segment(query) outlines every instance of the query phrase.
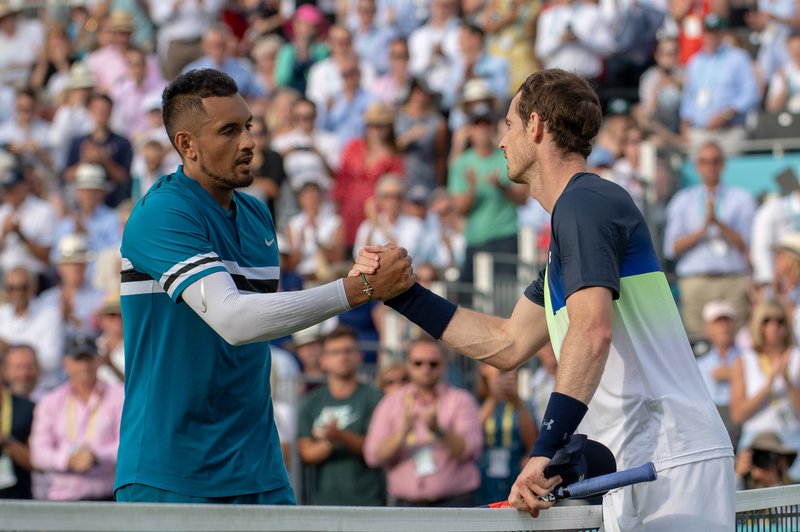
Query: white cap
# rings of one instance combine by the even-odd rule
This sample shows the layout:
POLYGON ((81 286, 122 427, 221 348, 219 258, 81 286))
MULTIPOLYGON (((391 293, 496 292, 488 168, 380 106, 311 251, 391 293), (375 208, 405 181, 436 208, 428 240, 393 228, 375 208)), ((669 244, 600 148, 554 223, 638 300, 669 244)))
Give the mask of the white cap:
POLYGON ((795 258, 800 259, 800 232, 791 232, 783 235, 780 239, 778 244, 774 249, 787 252, 795 257, 795 258))
POLYGON ((82 163, 76 168, 75 179, 75 188, 79 190, 82 189, 96 189, 105 190, 107 183, 105 169, 100 165, 89 163, 82 163))
POLYGON ((81 234, 69 234, 61 238, 58 244, 59 255, 58 260, 59 263, 86 263, 91 259, 87 241, 81 234))
POLYGON ((712 301, 708 303, 703 307, 702 314, 703 320, 706 322, 712 322, 722 318, 736 319, 736 311, 732 304, 726 301, 718 300, 716 301, 712 301))

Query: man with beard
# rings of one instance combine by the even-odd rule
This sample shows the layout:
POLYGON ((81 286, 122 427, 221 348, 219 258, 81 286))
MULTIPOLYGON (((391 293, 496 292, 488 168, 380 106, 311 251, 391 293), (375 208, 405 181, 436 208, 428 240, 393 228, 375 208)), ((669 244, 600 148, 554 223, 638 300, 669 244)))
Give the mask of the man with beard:
POLYGON ((161 177, 134 208, 123 234, 121 300, 123 318, 126 378, 115 493, 117 501, 254 504, 293 504, 295 500, 283 462, 270 399, 270 339, 282 337, 374 299, 387 299, 410 287, 415 281, 405 249, 395 249, 382 256, 381 274, 338 280, 309 290, 277 293, 279 254, 273 220, 263 202, 234 190, 252 184, 253 137, 250 131, 253 118, 234 81, 223 72, 208 69, 191 71, 177 78, 162 94, 164 125, 183 162, 174 173, 161 177))

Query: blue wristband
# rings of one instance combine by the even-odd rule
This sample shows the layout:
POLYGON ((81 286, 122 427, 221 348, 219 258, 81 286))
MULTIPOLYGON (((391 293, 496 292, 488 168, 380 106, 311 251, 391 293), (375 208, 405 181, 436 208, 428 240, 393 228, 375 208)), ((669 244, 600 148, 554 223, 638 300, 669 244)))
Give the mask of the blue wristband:
POLYGON ((455 304, 439 296, 418 284, 414 284, 408 291, 384 302, 386 305, 392 308, 426 331, 429 335, 438 340, 441 336, 458 308, 455 304))
POLYGON ((567 443, 577 428, 588 409, 587 405, 569 396, 554 391, 550 396, 538 437, 530 456, 544 456, 551 459, 556 451, 567 443))

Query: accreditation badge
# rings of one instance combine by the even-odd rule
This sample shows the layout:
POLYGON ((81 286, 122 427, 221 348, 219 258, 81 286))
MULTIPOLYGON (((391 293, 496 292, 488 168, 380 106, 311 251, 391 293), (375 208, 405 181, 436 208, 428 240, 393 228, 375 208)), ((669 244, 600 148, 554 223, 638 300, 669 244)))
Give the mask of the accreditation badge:
POLYGON ((490 448, 488 451, 488 461, 487 476, 491 478, 505 478, 509 477, 511 473, 510 468, 510 462, 511 456, 510 449, 506 448, 490 448))
POLYGON ((17 478, 14 471, 13 463, 10 457, 6 456, 0 456, 0 489, 4 489, 12 487, 17 484, 17 478))
POLYGON ((437 469, 433 453, 433 448, 430 444, 425 446, 420 447, 415 450, 413 454, 413 458, 416 476, 428 476, 436 473, 437 469))

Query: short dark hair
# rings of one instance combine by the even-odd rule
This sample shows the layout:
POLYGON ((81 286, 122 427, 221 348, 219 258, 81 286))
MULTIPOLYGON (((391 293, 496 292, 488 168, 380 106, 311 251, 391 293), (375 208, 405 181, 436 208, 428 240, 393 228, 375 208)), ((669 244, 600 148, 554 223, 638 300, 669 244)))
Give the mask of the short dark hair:
POLYGON ((238 88, 235 81, 225 73, 214 69, 195 69, 181 75, 169 84, 162 93, 162 113, 163 121, 171 142, 175 148, 174 136, 179 122, 187 116, 198 113, 206 114, 202 102, 203 98, 216 97, 230 97, 238 93, 238 88))
POLYGON ((466 21, 462 22, 462 28, 468 31, 472 35, 480 37, 481 40, 484 40, 485 36, 485 31, 481 27, 474 23, 466 21))
POLYGON ((564 155, 575 153, 585 158, 591 153, 593 140, 599 132, 602 120, 602 109, 597 94, 587 81, 575 74, 559 69, 546 69, 530 75, 518 90, 520 94, 516 110, 522 121, 523 125, 527 127, 530 115, 534 112, 538 113, 552 136, 555 144, 564 155))
POLYGON ((357 334, 354 329, 344 325, 340 325, 323 338, 323 345, 329 341, 341 338, 350 338, 357 342, 358 342, 358 338, 357 334))
POLYGON ((100 92, 91 92, 87 100, 87 108, 94 100, 101 100, 107 103, 109 107, 113 109, 114 102, 107 94, 100 92))

